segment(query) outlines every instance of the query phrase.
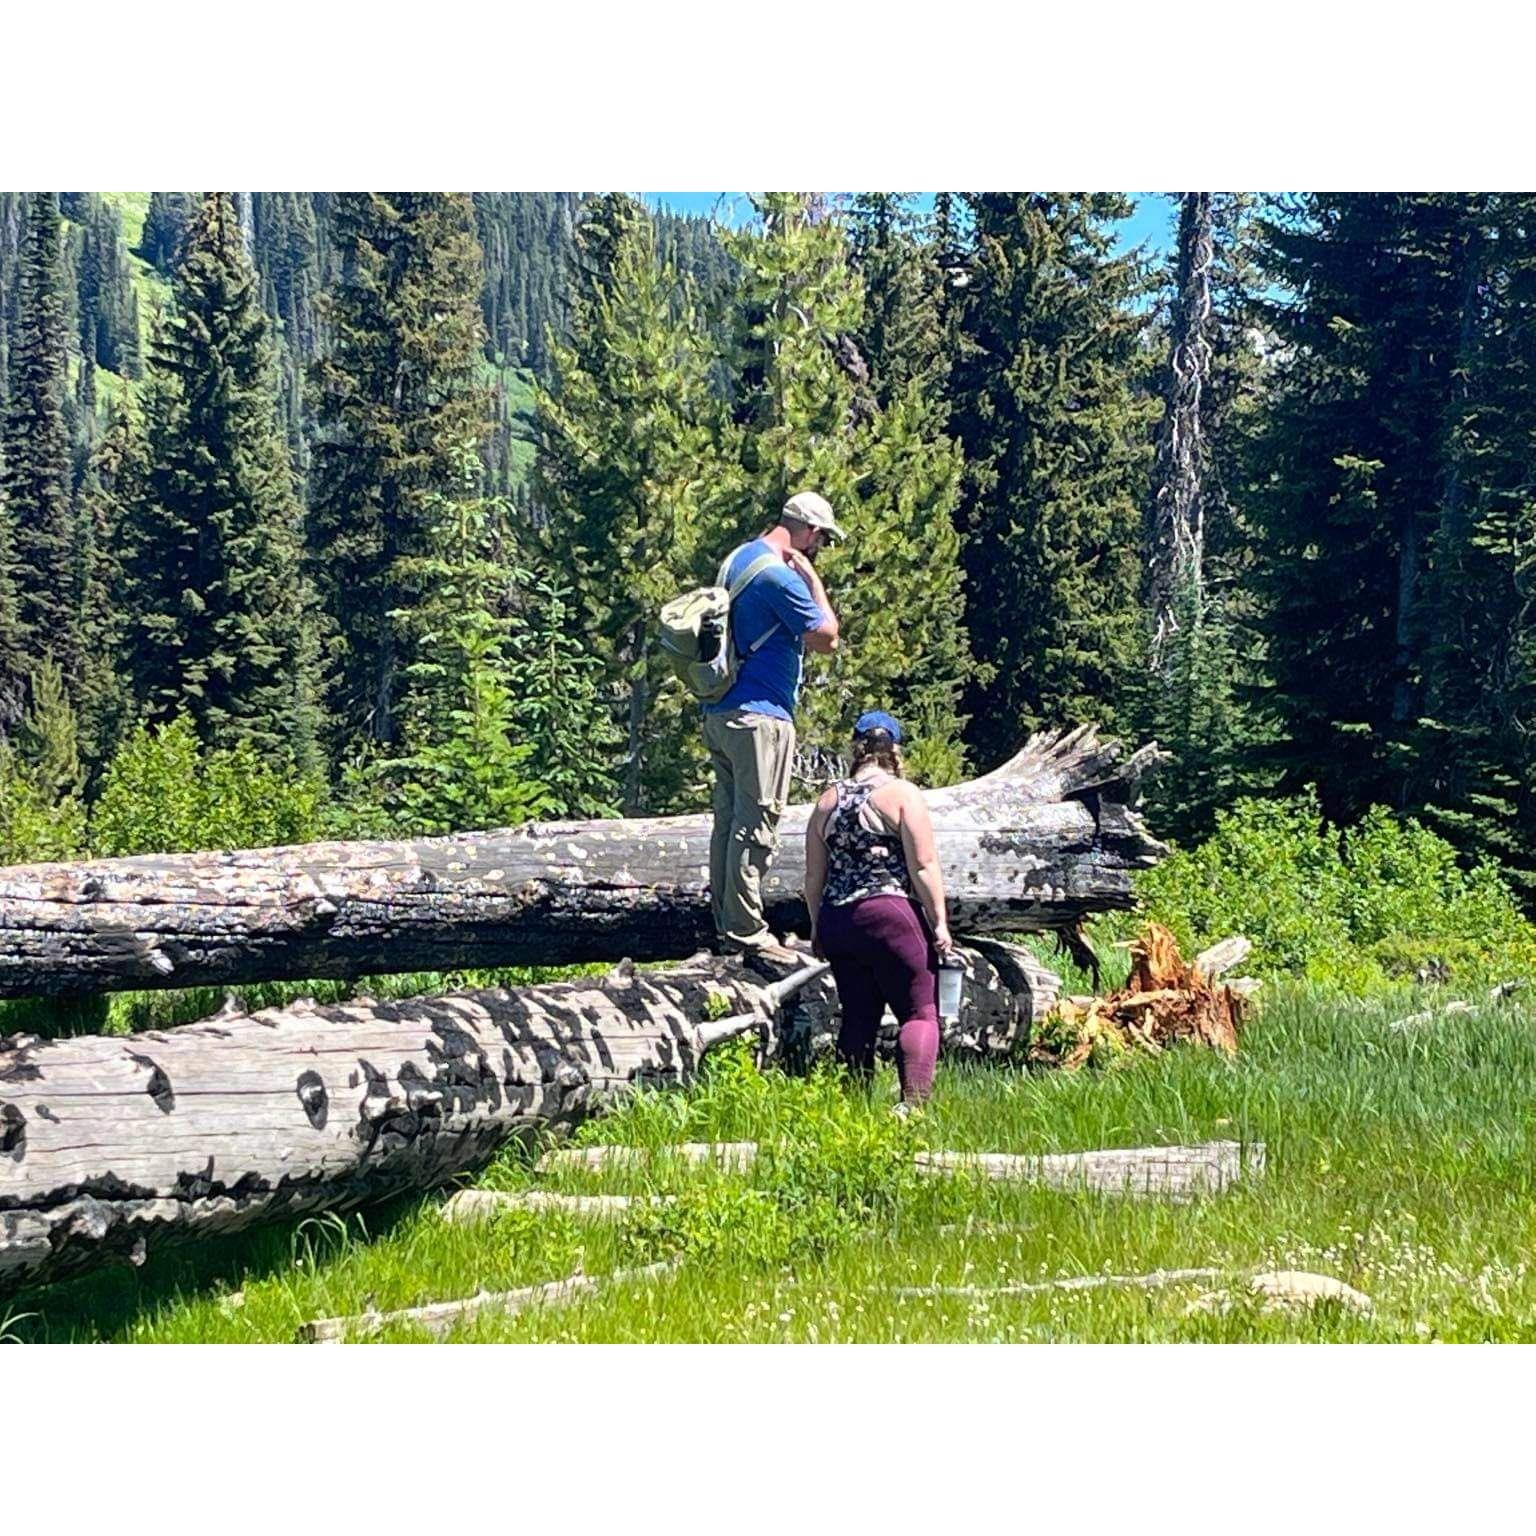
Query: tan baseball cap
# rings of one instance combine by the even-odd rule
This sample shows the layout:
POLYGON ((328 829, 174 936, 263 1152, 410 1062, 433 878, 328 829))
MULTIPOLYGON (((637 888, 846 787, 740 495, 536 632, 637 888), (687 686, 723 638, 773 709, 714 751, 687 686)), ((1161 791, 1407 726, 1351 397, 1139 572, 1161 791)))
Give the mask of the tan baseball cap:
POLYGON ((833 541, 842 541, 848 536, 836 521, 830 503, 815 491, 803 491, 791 497, 783 506, 781 516, 827 533, 833 541))

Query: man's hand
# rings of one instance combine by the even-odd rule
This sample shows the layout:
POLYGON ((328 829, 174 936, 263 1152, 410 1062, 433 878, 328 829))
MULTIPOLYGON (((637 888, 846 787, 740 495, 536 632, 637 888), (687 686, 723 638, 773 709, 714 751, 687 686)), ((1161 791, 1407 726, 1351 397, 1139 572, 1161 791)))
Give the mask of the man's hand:
POLYGON ((839 631, 837 619, 819 574, 806 554, 791 547, 785 550, 783 556, 784 561, 805 583, 813 599, 825 615, 825 623, 812 630, 807 631, 804 637, 806 648, 816 653, 829 654, 837 648, 839 631))
POLYGON ((783 556, 784 562, 814 589, 813 580, 816 576, 814 565, 803 552, 790 547, 784 550, 783 556))

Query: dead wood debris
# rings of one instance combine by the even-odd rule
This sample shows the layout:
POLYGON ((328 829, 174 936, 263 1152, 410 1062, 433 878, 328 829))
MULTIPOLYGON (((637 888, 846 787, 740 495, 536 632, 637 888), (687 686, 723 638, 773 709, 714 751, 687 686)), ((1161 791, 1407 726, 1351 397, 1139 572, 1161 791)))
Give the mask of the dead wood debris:
POLYGON ((1153 923, 1129 946, 1133 965, 1125 988, 1104 997, 1069 997, 1061 1000, 1036 1033, 1029 1052, 1030 1062, 1070 1070, 1086 1065, 1105 1066, 1133 1051, 1157 1055, 1170 1045, 1188 1041, 1236 1055, 1239 1031, 1257 982, 1250 978, 1216 979, 1248 953, 1248 942, 1240 937, 1224 940, 1189 963, 1181 957, 1175 938, 1166 927, 1153 923))

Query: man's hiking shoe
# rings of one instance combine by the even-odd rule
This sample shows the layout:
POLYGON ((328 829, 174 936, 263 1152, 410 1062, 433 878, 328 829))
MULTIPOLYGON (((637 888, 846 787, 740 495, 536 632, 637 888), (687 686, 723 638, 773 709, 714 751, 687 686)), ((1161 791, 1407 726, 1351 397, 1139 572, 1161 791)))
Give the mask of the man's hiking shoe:
POLYGON ((811 957, 809 946, 803 948, 769 940, 754 944, 744 944, 722 939, 717 946, 720 954, 728 956, 736 955, 750 962, 755 958, 777 966, 788 965, 798 967, 806 963, 811 957))
POLYGON ((805 965, 810 958, 809 950, 801 951, 776 943, 766 943, 743 948, 739 951, 745 963, 750 967, 770 974, 777 978, 787 969, 796 970, 805 965))

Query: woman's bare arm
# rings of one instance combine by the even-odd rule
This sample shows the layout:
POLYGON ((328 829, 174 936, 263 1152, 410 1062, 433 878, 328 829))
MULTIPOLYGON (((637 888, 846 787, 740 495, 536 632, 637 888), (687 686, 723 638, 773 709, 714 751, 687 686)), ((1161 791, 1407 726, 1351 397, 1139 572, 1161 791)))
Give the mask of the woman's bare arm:
POLYGON ((826 824, 831 810, 836 803, 836 790, 828 790, 818 802, 808 822, 806 837, 806 870, 804 893, 810 916, 813 951, 819 955, 818 930, 821 901, 827 874, 826 824))
POLYGON ((948 929, 945 895, 930 814, 920 792, 913 785, 903 785, 900 827, 907 864, 913 887, 933 930, 936 947, 942 955, 948 953, 953 946, 948 929))

